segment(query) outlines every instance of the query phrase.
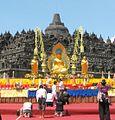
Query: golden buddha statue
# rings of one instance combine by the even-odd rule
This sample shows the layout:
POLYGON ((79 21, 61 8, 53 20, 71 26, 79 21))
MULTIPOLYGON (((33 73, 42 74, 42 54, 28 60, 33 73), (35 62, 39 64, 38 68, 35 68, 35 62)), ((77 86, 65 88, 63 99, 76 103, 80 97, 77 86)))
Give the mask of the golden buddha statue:
POLYGON ((56 52, 55 57, 53 61, 52 68, 52 73, 57 74, 63 74, 67 73, 68 70, 65 65, 63 60, 62 59, 62 50, 61 49, 57 49, 56 52))
POLYGON ((88 62, 86 56, 84 56, 81 62, 81 68, 82 70, 81 71, 83 76, 86 76, 88 72, 88 62))
POLYGON ((37 76, 38 72, 38 63, 37 56, 34 56, 34 57, 31 62, 31 66, 32 74, 36 76, 37 76))

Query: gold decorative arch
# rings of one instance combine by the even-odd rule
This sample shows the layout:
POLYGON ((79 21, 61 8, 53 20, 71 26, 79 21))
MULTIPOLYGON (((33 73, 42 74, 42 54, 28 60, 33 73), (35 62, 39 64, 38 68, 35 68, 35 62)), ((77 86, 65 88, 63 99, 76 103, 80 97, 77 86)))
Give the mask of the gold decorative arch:
POLYGON ((70 61, 68 55, 67 57, 67 53, 65 47, 60 43, 58 43, 53 47, 51 56, 48 58, 48 68, 51 73, 53 62, 54 64, 54 60, 56 57, 56 51, 59 50, 61 51, 62 59, 63 63, 64 61, 64 65, 68 70, 70 66, 70 61))
POLYGON ((53 47, 52 52, 54 55, 57 49, 61 49, 63 54, 64 52, 66 55, 66 50, 64 46, 60 43, 58 43, 53 47))

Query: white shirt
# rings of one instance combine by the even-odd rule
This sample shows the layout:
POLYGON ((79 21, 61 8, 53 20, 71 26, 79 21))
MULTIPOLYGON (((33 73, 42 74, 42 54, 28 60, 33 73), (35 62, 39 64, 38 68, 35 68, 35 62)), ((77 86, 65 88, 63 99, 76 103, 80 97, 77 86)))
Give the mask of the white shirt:
POLYGON ((48 93, 47 96, 46 102, 53 102, 54 100, 54 95, 52 93, 48 93))
POLYGON ((63 81, 60 81, 59 84, 59 88, 60 90, 64 90, 64 86, 63 81))
POLYGON ((41 88, 37 90, 36 93, 36 98, 38 102, 38 99, 43 97, 44 98, 46 99, 47 97, 47 91, 43 88, 41 88))
POLYGON ((21 109, 26 110, 28 109, 29 110, 33 109, 32 108, 32 103, 30 102, 26 102, 23 104, 23 108, 21 109))
POLYGON ((52 93, 56 93, 57 91, 57 86, 54 84, 52 87, 52 93))

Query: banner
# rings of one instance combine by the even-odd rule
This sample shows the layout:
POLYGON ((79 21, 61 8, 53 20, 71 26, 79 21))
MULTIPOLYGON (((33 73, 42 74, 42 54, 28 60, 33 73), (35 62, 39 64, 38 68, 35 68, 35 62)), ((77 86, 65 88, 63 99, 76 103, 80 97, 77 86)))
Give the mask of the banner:
POLYGON ((1 90, 1 97, 28 97, 28 90, 1 90))

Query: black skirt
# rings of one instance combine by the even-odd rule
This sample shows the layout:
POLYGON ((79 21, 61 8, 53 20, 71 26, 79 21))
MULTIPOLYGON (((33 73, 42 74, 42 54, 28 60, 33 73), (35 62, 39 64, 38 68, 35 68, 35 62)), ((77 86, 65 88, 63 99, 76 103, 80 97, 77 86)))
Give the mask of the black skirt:
POLYGON ((63 111, 63 102, 56 102, 56 112, 60 112, 63 111))

